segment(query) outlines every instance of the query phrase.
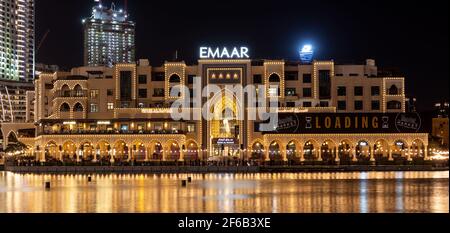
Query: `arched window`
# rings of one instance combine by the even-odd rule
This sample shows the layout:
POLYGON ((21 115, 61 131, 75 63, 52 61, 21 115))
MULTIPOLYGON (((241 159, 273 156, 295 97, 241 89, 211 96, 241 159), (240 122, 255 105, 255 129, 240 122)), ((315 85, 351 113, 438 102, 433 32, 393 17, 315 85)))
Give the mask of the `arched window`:
POLYGON ((60 112, 70 112, 70 108, 69 104, 65 103, 63 103, 60 107, 60 112))
POLYGON ((18 141, 16 134, 13 132, 11 132, 8 136, 8 142, 9 144, 13 143, 17 143, 18 141))
POLYGON ((387 103, 387 109, 392 110, 397 110, 402 109, 402 105, 401 102, 397 101, 390 101, 388 102, 387 103))
POLYGON ((61 89, 61 93, 62 97, 70 97, 70 89, 68 85, 63 85, 61 89))
POLYGON ((389 95, 398 95, 399 93, 399 91, 396 85, 392 85, 389 89, 389 95))
POLYGON ((269 82, 272 83, 279 83, 281 79, 280 78, 277 74, 272 74, 269 78, 269 82))
POLYGON ((79 85, 76 85, 74 89, 75 95, 77 97, 83 97, 84 95, 82 87, 78 84, 79 85))
POLYGON ((181 79, 178 75, 174 74, 169 78, 169 83, 180 83, 181 81, 181 79))
POLYGON ((83 112, 84 110, 83 106, 81 105, 83 104, 77 103, 74 107, 74 112, 83 112))

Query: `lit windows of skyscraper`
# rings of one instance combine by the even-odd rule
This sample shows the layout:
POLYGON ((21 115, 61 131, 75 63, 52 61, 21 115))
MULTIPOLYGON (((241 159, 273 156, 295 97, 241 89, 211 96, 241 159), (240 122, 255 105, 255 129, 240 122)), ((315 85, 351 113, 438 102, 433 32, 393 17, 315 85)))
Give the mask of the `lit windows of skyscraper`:
POLYGON ((27 82, 31 82, 34 77, 34 50, 35 46, 34 33, 34 0, 0 0, 0 80, 27 82))
POLYGON ((84 62, 85 66, 111 66, 117 63, 133 63, 135 60, 135 23, 129 20, 126 10, 117 10, 114 4, 109 9, 100 3, 93 7, 92 16, 89 18, 83 19, 84 31, 84 62))

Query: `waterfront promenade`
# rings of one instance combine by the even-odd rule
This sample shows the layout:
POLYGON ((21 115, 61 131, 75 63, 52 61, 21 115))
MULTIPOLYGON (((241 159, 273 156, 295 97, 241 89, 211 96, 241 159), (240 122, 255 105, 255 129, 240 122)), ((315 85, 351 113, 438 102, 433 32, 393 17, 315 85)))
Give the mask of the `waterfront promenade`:
POLYGON ((356 165, 349 165, 345 166, 9 166, 4 169, 8 172, 18 173, 55 174, 91 174, 115 173, 119 174, 123 173, 128 174, 165 174, 200 173, 280 173, 303 172, 352 172, 357 171, 361 172, 368 171, 442 171, 449 170, 448 166, 419 165, 411 166, 402 166, 392 165, 378 166, 356 165))

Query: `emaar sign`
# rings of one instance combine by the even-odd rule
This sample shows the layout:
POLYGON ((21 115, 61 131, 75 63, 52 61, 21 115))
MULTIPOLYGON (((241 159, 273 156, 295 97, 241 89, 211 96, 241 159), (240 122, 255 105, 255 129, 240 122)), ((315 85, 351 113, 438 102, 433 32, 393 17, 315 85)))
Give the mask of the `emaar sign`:
POLYGON ((249 49, 246 47, 241 47, 225 48, 227 47, 222 48, 200 47, 200 59, 246 59, 250 58, 249 55, 249 49))

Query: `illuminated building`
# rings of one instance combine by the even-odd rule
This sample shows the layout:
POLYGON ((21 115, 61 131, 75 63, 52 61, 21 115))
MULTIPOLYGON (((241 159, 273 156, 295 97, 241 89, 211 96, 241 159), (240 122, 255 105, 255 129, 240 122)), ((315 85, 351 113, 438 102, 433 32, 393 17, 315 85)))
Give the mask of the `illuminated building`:
POLYGON ((35 46, 34 15, 34 0, 0 0, 0 80, 27 82, 31 82, 34 78, 34 62, 35 58, 34 51, 35 46))
POLYGON ((116 10, 114 3, 109 9, 101 4, 101 3, 93 7, 92 16, 83 20, 84 32, 84 62, 85 66, 111 66, 117 63, 133 63, 135 60, 135 23, 129 20, 127 11, 122 9, 116 10))
MULTIPOLYGON (((146 59, 134 64, 117 64, 112 67, 105 66, 73 68, 70 72, 42 73, 36 81, 36 111, 37 136, 30 152, 39 160, 104 161, 109 162, 132 161, 183 161, 188 162, 227 159, 241 159, 259 162, 301 162, 316 161, 345 163, 353 161, 406 160, 427 159, 428 148, 428 134, 420 131, 420 123, 415 115, 405 115, 405 81, 403 77, 380 77, 374 60, 369 60, 364 64, 337 64, 333 61, 314 61, 310 64, 280 60, 223 59, 209 59, 206 51, 205 58, 190 66, 184 62, 165 62, 163 66, 152 67, 146 59), (274 131, 262 131, 261 126, 264 122, 261 118, 249 119, 249 113, 264 106, 250 107, 247 102, 240 101, 237 95, 217 95, 226 92, 225 85, 240 85, 245 86, 261 85, 266 103, 272 95, 278 96, 276 111, 280 119, 274 131), (171 108, 173 102, 188 95, 182 91, 179 96, 170 94, 173 88, 182 84, 192 90, 199 81, 202 88, 214 83, 219 89, 212 95, 200 99, 201 107, 210 100, 213 104, 208 115, 214 117, 208 120, 204 118, 185 118, 175 121, 171 114, 176 108, 171 108), (243 107, 244 113, 238 112, 243 107)), ((181 109, 197 114, 199 110, 194 101, 181 109)), ((247 51, 243 49, 222 51, 247 51)))
POLYGON ((4 81, 0 81, 0 123, 17 123, 34 122, 34 87, 33 83, 25 82, 4 81))
POLYGON ((435 109, 436 115, 432 120, 432 133, 431 135, 439 140, 439 145, 443 147, 447 147, 448 149, 449 141, 449 120, 448 116, 449 110, 449 102, 444 100, 445 101, 439 101, 441 102, 435 104, 435 109))

